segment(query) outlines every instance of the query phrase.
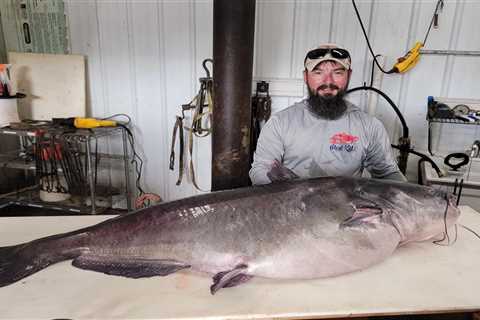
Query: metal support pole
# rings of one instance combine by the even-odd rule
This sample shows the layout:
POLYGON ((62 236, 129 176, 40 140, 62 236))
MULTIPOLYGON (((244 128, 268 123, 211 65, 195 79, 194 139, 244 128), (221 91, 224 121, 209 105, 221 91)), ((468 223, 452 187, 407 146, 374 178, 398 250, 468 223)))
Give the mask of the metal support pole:
POLYGON ((431 141, 432 122, 429 121, 428 123, 428 127, 427 144, 427 148, 430 155, 433 156, 431 141))
POLYGON ((255 14, 255 0, 243 0, 239 1, 225 0, 214 0, 213 7, 213 64, 214 94, 213 129, 212 136, 212 190, 230 189, 249 185, 248 172, 250 168, 250 160, 251 102, 255 14))
POLYGON ((95 186, 94 172, 93 170, 91 150, 91 140, 90 136, 87 136, 86 143, 87 170, 87 174, 88 176, 90 189, 91 205, 91 214, 96 214, 96 202, 95 195, 96 197, 95 186))
POLYGON ((130 186, 130 178, 129 163, 129 159, 127 139, 127 134, 126 129, 122 128, 122 132, 123 150, 124 154, 123 157, 124 161, 125 179, 125 194, 127 205, 127 210, 130 212, 132 209, 131 201, 130 186))
POLYGON ((470 51, 450 50, 420 50, 421 55, 422 54, 439 55, 450 55, 469 56, 480 56, 480 51, 470 51))

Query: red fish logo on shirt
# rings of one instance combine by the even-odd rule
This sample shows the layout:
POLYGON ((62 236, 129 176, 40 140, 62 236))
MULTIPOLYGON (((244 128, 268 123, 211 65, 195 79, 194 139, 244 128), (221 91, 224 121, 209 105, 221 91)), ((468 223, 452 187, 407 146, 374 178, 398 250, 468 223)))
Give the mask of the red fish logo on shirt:
POLYGON ((354 143, 360 139, 356 136, 354 136, 344 132, 334 134, 331 138, 330 136, 330 143, 333 144, 350 144, 354 143))

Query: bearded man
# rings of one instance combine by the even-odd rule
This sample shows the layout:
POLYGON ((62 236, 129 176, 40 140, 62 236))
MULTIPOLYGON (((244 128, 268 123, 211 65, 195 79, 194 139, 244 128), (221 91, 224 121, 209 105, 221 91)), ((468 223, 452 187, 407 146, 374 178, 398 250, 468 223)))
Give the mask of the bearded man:
POLYGON ((298 177, 303 178, 326 176, 361 176, 364 170, 368 171, 372 177, 401 181, 408 181, 399 170, 392 153, 391 146, 385 127, 380 121, 364 112, 344 98, 352 72, 350 55, 347 50, 334 44, 325 44, 308 52, 304 61, 304 80, 309 92, 309 97, 273 115, 262 129, 254 156, 252 167, 249 173, 253 184, 265 184, 273 181, 290 179, 298 177))

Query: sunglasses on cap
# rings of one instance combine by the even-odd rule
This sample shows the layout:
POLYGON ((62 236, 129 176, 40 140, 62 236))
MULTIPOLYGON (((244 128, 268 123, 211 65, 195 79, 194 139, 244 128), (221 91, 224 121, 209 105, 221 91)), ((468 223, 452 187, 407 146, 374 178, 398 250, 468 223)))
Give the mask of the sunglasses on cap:
POLYGON ((348 51, 344 49, 338 48, 319 48, 312 50, 307 53, 305 60, 308 58, 308 59, 312 60, 324 57, 325 56, 329 53, 333 58, 340 59, 346 59, 350 57, 350 55, 348 51))

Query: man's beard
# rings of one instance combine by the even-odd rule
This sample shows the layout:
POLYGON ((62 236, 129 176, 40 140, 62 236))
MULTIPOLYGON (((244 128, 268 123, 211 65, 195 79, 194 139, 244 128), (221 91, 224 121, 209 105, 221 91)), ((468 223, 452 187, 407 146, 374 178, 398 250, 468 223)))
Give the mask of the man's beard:
POLYGON ((308 86, 309 95, 308 102, 309 102, 310 110, 317 115, 323 118, 331 120, 335 120, 341 117, 345 112, 347 108, 344 98, 345 94, 345 90, 340 90, 334 83, 329 85, 322 85, 318 87, 316 91, 314 91, 308 86), (328 95, 322 96, 318 94, 318 90, 324 89, 328 88, 331 90, 337 90, 337 95, 328 95))

